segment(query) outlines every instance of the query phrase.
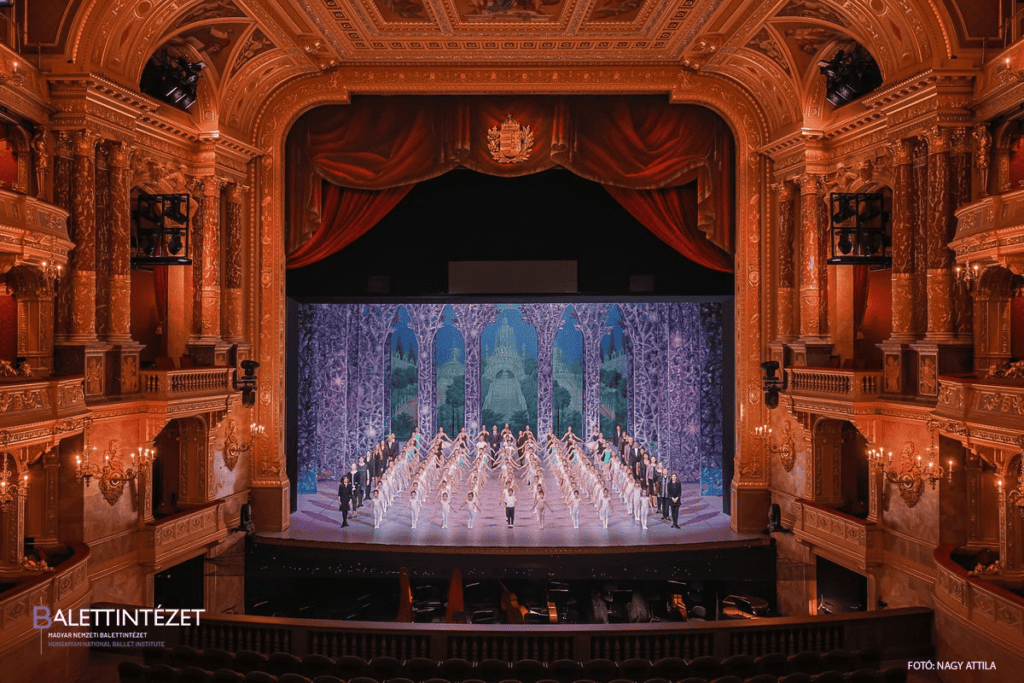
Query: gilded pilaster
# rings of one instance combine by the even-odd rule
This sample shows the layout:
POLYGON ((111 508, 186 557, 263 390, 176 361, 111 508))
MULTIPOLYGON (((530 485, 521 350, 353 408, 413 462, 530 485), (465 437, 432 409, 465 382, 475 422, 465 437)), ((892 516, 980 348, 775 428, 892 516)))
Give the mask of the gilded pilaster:
POLYGON ((932 341, 951 341, 954 337, 952 296, 953 276, 951 270, 953 255, 947 244, 951 238, 952 210, 951 173, 950 155, 951 151, 951 129, 935 126, 927 132, 928 149, 928 241, 926 255, 928 299, 927 306, 927 340, 932 341))
POLYGON ((778 199, 778 240, 776 261, 778 265, 777 328, 777 340, 782 341, 790 341, 796 338, 798 331, 795 306, 796 293, 795 250, 795 216, 796 206, 794 185, 789 182, 782 182, 776 186, 778 199))
POLYGON ((912 189, 912 160, 914 141, 903 139, 889 146, 893 161, 892 265, 892 333, 890 340, 896 342, 908 342, 916 339, 917 331, 914 311, 915 305, 915 293, 917 286, 915 268, 915 198, 912 189))
POLYGON ((223 331, 225 341, 236 343, 244 341, 242 288, 243 282, 243 247, 242 242, 243 220, 243 190, 236 184, 232 184, 226 192, 225 241, 225 256, 224 279, 222 294, 223 331))
POLYGON ((75 133, 73 137, 73 199, 71 207, 74 231, 72 238, 76 245, 71 257, 71 311, 69 340, 75 342, 92 342, 96 340, 96 239, 95 146, 98 136, 86 129, 75 133))

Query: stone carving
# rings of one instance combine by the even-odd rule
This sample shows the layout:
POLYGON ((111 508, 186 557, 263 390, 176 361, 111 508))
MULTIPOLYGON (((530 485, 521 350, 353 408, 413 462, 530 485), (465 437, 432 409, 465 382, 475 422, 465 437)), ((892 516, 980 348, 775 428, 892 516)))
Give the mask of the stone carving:
POLYGON ((778 449, 780 460, 786 472, 791 472, 795 463, 796 451, 796 446, 791 422, 787 419, 783 424, 781 439, 778 449))

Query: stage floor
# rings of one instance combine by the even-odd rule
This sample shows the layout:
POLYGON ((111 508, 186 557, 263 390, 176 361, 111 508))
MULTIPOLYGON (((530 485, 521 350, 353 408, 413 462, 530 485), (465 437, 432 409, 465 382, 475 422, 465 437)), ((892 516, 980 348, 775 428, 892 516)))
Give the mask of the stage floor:
MULTIPOLYGON (((555 548, 591 549, 602 553, 635 551, 640 548, 654 546, 667 550, 670 546, 716 545, 747 542, 761 537, 737 534, 730 529, 730 518, 721 512, 721 497, 702 497, 696 484, 684 485, 679 517, 680 529, 675 529, 652 510, 646 531, 632 516, 627 516, 624 504, 617 496, 613 497, 609 528, 605 529, 600 523, 596 509, 588 501, 581 506, 579 530, 574 529, 567 509, 555 486, 547 487, 550 510, 546 515, 545 528, 541 529, 525 493, 521 493, 513 529, 507 527, 504 508, 499 502, 497 477, 490 477, 481 495, 483 504, 473 529, 468 529, 466 510, 452 511, 448 529, 441 529, 440 507, 432 493, 422 512, 416 529, 412 529, 408 497, 404 492, 388 510, 380 529, 374 529, 372 511, 366 505, 349 517, 349 526, 341 529, 337 495, 337 482, 320 481, 317 494, 298 495, 298 511, 291 515, 290 527, 285 532, 259 533, 260 538, 277 539, 286 544, 350 544, 364 548, 381 550, 387 547, 414 552, 443 546, 446 552, 477 552, 480 548, 509 549, 515 552, 545 552, 555 548)), ((457 504, 461 504, 461 496, 456 495, 457 504)))

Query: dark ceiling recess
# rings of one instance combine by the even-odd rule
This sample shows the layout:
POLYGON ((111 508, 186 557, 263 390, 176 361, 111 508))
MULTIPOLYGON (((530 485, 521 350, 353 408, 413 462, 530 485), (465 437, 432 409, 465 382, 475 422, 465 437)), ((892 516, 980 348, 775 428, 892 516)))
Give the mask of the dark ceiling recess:
POLYGON ((579 293, 589 295, 630 295, 630 276, 654 274, 654 295, 733 295, 734 275, 706 269, 687 260, 644 228, 599 185, 559 168, 516 178, 501 178, 459 169, 417 185, 379 224, 339 253, 309 266, 287 272, 287 294, 298 298, 366 295, 369 276, 388 276, 390 296, 446 295, 449 261, 520 261, 577 260, 579 293))
POLYGON ((826 99, 835 107, 840 107, 878 88, 884 82, 879 67, 867 50, 858 44, 851 49, 841 49, 829 60, 821 60, 816 64, 826 79, 826 99))
POLYGON ((140 91, 185 111, 189 110, 196 102, 198 82, 201 73, 206 67, 205 62, 190 62, 183 57, 170 55, 165 49, 156 53, 145 66, 140 82, 140 91))

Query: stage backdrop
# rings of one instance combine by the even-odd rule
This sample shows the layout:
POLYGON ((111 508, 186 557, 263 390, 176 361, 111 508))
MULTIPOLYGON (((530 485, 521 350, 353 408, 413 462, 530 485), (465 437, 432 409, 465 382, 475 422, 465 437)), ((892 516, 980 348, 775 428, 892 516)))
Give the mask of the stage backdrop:
POLYGON ((506 422, 515 433, 529 425, 538 436, 553 428, 560 437, 569 427, 588 438, 598 429, 610 438, 619 424, 662 461, 667 461, 684 482, 700 482, 702 495, 722 494, 724 349, 723 335, 723 301, 693 301, 608 303, 302 303, 297 306, 297 366, 297 413, 295 417, 299 493, 316 493, 316 479, 336 479, 357 456, 392 431, 403 441, 415 427, 428 436, 441 427, 451 435, 464 427, 473 435, 483 426, 501 430, 506 422))

